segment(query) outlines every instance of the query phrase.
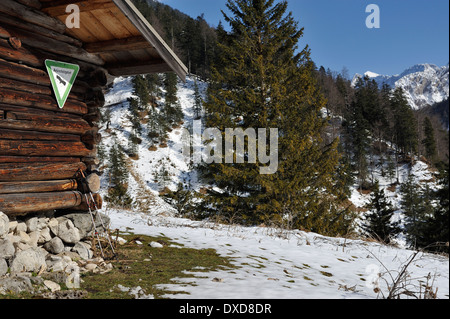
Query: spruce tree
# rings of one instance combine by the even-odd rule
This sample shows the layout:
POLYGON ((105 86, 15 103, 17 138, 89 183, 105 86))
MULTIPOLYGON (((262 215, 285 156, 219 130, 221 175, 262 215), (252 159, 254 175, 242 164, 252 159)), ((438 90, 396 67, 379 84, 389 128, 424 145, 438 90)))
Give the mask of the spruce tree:
POLYGON ((125 160, 125 156, 120 145, 115 141, 110 151, 109 156, 109 183, 108 194, 105 199, 114 206, 118 206, 127 208, 131 207, 132 199, 128 193, 128 173, 127 166, 125 160))
POLYGON ((362 227, 369 235, 387 244, 391 243, 393 238, 401 231, 398 222, 392 222, 392 218, 396 209, 391 205, 386 197, 384 190, 379 187, 378 180, 374 186, 374 191, 371 196, 371 200, 367 207, 372 212, 367 216, 368 224, 362 227))
POLYGON ((221 53, 212 69, 212 82, 208 90, 208 98, 205 104, 207 114, 206 126, 220 129, 224 134, 225 128, 258 129, 278 128, 279 137, 279 164, 277 172, 271 175, 260 175, 260 163, 228 164, 224 162, 207 165, 205 177, 212 179, 223 192, 214 192, 208 198, 214 213, 236 218, 240 221, 252 224, 264 222, 278 221, 288 226, 330 233, 347 233, 350 219, 335 200, 338 193, 335 176, 340 156, 337 150, 338 139, 327 145, 323 141, 321 135, 327 123, 320 111, 327 104, 320 92, 313 74, 314 70, 308 46, 298 52, 298 43, 303 34, 303 29, 299 29, 291 14, 287 12, 287 2, 270 0, 228 0, 227 6, 232 15, 224 15, 232 30, 230 34, 220 36, 226 40, 218 44, 221 53), (345 217, 336 221, 339 214, 345 217))

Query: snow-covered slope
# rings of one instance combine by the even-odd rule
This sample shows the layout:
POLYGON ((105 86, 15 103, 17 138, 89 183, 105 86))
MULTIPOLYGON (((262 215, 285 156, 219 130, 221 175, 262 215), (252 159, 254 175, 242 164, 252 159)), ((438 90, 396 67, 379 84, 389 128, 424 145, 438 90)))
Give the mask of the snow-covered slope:
MULTIPOLYGON (((441 102, 449 97, 449 65, 441 67, 431 64, 419 64, 411 67, 398 75, 387 76, 368 71, 364 75, 376 81, 381 86, 385 83, 394 88, 402 87, 409 102, 413 109, 420 109, 426 106, 441 102)), ((362 77, 360 74, 356 74, 352 82, 354 86, 358 78, 362 77)))

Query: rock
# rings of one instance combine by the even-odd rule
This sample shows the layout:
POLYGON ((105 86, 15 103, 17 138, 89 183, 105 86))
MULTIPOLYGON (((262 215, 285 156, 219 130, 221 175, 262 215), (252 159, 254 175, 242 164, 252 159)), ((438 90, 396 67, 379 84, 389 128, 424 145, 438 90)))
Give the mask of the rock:
POLYGON ((72 213, 74 214, 69 214, 64 216, 64 218, 70 219, 74 225, 75 227, 79 229, 81 239, 88 237, 90 233, 94 230, 91 217, 89 213, 72 213))
POLYGON ((64 250, 64 244, 62 240, 59 237, 55 237, 52 239, 43 246, 47 251, 53 254, 59 254, 63 252, 64 250))
POLYGON ((41 245, 46 243, 52 239, 50 232, 50 228, 49 227, 45 227, 41 229, 39 233, 38 244, 42 244, 41 245))
POLYGON ((28 234, 30 238, 30 242, 29 244, 33 247, 37 247, 38 245, 38 241, 40 236, 40 232, 38 231, 33 231, 28 234))
POLYGON ((9 232, 9 219, 7 215, 6 215, 2 212, 0 212, 0 239, 2 239, 6 237, 9 232))
POLYGON ((0 277, 4 276, 8 271, 8 265, 5 259, 1 257, 0 258, 0 277))
POLYGON ((38 228, 38 219, 37 217, 34 217, 27 219, 25 223, 27 226, 27 231, 28 233, 35 232, 38 228))
POLYGON ((48 259, 47 257, 46 263, 48 271, 50 271, 54 273, 65 271, 68 266, 72 265, 72 263, 74 263, 70 257, 66 256, 57 256, 51 255, 48 259))
POLYGON ((8 237, 4 239, 0 239, 0 258, 12 258, 15 253, 15 248, 12 241, 8 237))
POLYGON ((92 271, 98 267, 97 264, 92 263, 89 263, 83 267, 88 271, 92 271))
POLYGON ((92 258, 93 256, 93 251, 89 249, 92 247, 90 245, 83 242, 78 242, 71 250, 79 254, 81 258, 87 260, 92 258))
POLYGON ((58 236, 58 225, 59 223, 57 219, 55 218, 51 218, 48 223, 48 227, 53 234, 54 236, 58 236))
POLYGON ((24 243, 25 244, 29 244, 31 243, 31 239, 29 235, 25 232, 24 231, 20 231, 16 234, 20 237, 20 242, 24 243))
POLYGON ((15 256, 11 263, 11 273, 30 272, 39 272, 42 268, 46 269, 46 263, 45 259, 46 253, 43 249, 39 248, 30 248, 26 250, 19 251, 15 256))
POLYGON ((16 221, 10 221, 9 224, 9 231, 10 233, 15 232, 16 226, 17 228, 18 222, 16 221))
POLYGON ((17 294, 18 294, 22 292, 33 292, 33 287, 30 278, 26 276, 17 275, 17 276, 6 277, 0 279, 0 294, 12 293, 17 294))
POLYGON ((60 291, 61 289, 60 285, 52 281, 48 280, 44 280, 44 285, 52 292, 60 291))
POLYGON ((62 219, 64 220, 59 220, 58 229, 58 234, 57 236, 62 239, 65 243, 70 244, 74 244, 78 243, 81 239, 80 232, 74 225, 72 221, 68 219, 62 219))
POLYGON ((18 222, 18 223, 15 229, 14 234, 19 236, 20 232, 25 232, 25 234, 27 230, 27 226, 25 222, 18 222))

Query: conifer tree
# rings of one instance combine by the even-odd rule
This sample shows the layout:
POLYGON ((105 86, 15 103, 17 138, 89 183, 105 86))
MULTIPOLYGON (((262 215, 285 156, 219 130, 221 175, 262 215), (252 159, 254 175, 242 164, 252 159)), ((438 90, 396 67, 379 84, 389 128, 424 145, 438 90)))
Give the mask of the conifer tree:
POLYGON ((401 231, 398 222, 392 222, 392 218, 396 209, 391 205, 386 197, 384 190, 379 187, 378 180, 374 186, 374 191, 371 196, 371 200, 367 207, 372 212, 367 216, 368 220, 368 224, 362 227, 369 235, 387 244, 391 243, 392 239, 401 231))
POLYGON ((196 79, 194 82, 194 97, 195 101, 193 110, 195 119, 199 119, 201 117, 202 109, 202 100, 201 93, 200 95, 198 84, 196 79))
POLYGON ((224 15, 232 30, 229 35, 221 34, 227 39, 217 45, 220 52, 212 71, 212 82, 208 90, 208 98, 205 104, 207 114, 206 126, 217 128, 224 132, 226 128, 266 128, 277 128, 279 132, 279 168, 274 175, 260 175, 260 164, 232 164, 218 163, 207 165, 205 177, 211 178, 224 192, 211 194, 208 198, 215 213, 238 218, 241 222, 256 223, 275 221, 289 221, 289 226, 333 233, 348 231, 349 220, 335 201, 337 195, 335 171, 339 164, 338 139, 327 146, 320 136, 327 123, 320 112, 325 103, 313 75, 314 68, 308 46, 297 52, 299 39, 303 36, 303 29, 299 29, 291 14, 287 12, 287 2, 270 0, 228 0, 227 6, 232 15, 224 15), (345 217, 339 219, 342 223, 336 222, 339 212, 345 217))
POLYGON ((394 143, 396 144, 400 151, 406 154, 411 154, 417 151, 417 125, 415 117, 413 111, 406 98, 404 92, 402 88, 397 88, 392 95, 391 99, 391 103, 394 120, 394 129, 395 139, 394 143))
POLYGON ((425 147, 426 155, 427 156, 429 160, 434 161, 436 157, 437 153, 436 139, 435 138, 434 130, 433 126, 429 117, 425 117, 424 124, 423 123, 424 129, 425 138, 422 142, 422 143, 425 147))
POLYGON ((110 181, 108 190, 108 194, 105 199, 113 205, 117 206, 129 208, 132 203, 132 199, 128 193, 128 172, 125 160, 125 156, 120 145, 115 140, 115 142, 110 150, 109 157, 109 173, 110 181))

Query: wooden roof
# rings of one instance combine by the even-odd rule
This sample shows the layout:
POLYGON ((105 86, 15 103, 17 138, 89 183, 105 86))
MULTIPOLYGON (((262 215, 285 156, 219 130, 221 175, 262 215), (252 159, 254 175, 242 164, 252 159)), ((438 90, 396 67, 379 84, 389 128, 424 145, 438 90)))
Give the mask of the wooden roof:
POLYGON ((112 76, 121 76, 152 73, 175 72, 184 82, 187 72, 187 68, 132 3, 130 0, 40 0, 42 6, 41 11, 65 23, 70 12, 66 13, 67 4, 77 4, 80 10, 80 28, 67 28, 66 33, 82 42, 85 50, 100 57, 104 62, 103 66, 112 76))

